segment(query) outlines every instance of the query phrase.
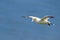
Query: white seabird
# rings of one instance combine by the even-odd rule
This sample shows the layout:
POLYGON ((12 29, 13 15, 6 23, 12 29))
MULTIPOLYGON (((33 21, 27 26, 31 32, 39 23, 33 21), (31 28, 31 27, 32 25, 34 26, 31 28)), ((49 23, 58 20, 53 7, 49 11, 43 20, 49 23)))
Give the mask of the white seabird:
POLYGON ((52 23, 47 19, 51 18, 55 18, 52 16, 45 16, 42 18, 41 18, 34 16, 21 16, 24 18, 31 18, 33 23, 34 22, 41 24, 48 24, 50 26, 52 23))

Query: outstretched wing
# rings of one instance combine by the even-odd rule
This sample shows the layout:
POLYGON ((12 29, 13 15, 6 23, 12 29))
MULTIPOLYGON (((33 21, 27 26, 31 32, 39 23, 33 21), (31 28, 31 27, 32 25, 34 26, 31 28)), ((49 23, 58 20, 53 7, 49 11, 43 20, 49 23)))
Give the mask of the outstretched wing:
POLYGON ((44 20, 48 20, 50 18, 54 18, 54 16, 46 16, 41 19, 43 21, 44 20))

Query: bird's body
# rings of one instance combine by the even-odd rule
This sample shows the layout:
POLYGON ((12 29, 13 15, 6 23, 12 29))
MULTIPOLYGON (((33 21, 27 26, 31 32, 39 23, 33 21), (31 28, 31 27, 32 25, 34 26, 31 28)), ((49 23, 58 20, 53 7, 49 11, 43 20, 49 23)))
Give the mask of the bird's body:
POLYGON ((34 22, 41 24, 48 24, 50 27, 51 22, 47 20, 50 18, 55 18, 52 16, 46 16, 42 18, 37 17, 33 16, 22 16, 25 18, 31 18, 33 23, 34 22))

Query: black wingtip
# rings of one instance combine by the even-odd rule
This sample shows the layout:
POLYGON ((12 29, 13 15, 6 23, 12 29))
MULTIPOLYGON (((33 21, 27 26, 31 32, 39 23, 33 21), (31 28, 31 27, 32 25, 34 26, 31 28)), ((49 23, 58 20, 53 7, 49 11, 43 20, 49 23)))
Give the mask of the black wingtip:
POLYGON ((51 24, 48 24, 49 27, 51 24))
POLYGON ((54 18, 54 16, 48 16, 46 17, 53 18, 54 18))
POLYGON ((52 23, 48 23, 48 26, 54 25, 52 23))

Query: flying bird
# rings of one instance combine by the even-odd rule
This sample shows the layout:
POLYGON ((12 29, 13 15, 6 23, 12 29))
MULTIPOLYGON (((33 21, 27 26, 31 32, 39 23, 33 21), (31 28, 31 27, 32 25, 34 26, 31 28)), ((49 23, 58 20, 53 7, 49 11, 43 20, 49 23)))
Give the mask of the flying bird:
POLYGON ((34 16, 21 16, 24 18, 31 18, 33 23, 34 22, 41 24, 46 24, 50 26, 52 23, 47 19, 54 18, 54 16, 45 16, 42 18, 41 18, 34 16))

